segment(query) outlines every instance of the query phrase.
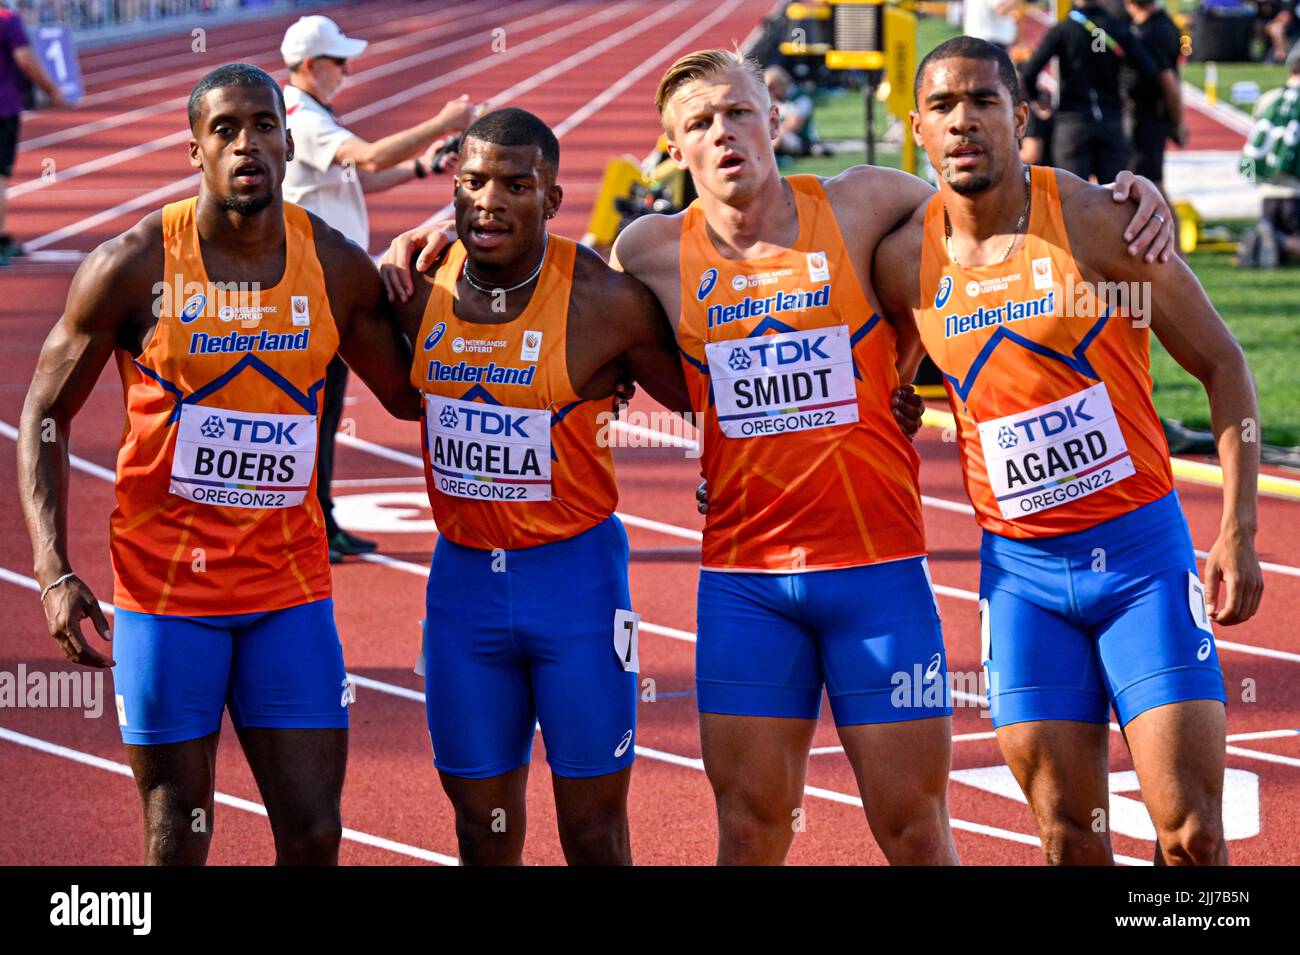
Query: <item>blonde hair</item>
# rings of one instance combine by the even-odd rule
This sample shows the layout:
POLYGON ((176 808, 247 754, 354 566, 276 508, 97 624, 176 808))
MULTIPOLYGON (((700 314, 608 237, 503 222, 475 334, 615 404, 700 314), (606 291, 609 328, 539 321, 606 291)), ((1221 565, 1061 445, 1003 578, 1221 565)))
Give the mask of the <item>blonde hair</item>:
POLYGON ((710 79, 734 70, 740 70, 756 82, 758 86, 766 91, 760 63, 736 50, 712 49, 691 52, 681 57, 669 67, 661 79, 656 92, 655 102, 662 124, 667 132, 666 113, 669 102, 680 88, 694 81, 710 79))

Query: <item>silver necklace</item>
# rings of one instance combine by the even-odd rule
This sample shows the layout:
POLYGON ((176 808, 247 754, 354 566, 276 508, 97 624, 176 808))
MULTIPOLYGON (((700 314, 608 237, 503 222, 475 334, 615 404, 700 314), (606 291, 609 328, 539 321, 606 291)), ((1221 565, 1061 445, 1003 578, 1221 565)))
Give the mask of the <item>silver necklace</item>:
MULTIPOLYGON (((1007 261, 1017 237, 1025 228, 1030 208, 1031 189, 1030 184, 1030 168, 1025 165, 1025 201, 1024 208, 1002 256, 995 262, 985 264, 990 265, 997 265, 1007 261)), ((947 210, 945 205, 944 215, 945 219, 945 242, 947 254, 954 265, 959 268, 963 267, 955 254, 952 242, 951 225, 947 210)))
POLYGON ((544 264, 549 244, 549 233, 545 233, 544 247, 543 254, 536 267, 528 277, 519 283, 509 287, 489 286, 481 284, 477 281, 469 270, 467 256, 464 264, 463 271, 464 276, 469 285, 476 290, 488 295, 512 292, 525 286, 537 279, 544 264))

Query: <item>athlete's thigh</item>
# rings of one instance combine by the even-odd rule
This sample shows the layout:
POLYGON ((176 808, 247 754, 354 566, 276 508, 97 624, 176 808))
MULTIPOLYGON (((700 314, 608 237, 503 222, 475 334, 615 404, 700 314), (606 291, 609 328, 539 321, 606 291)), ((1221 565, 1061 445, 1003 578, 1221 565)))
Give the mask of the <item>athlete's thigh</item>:
POLYGON ((464 547, 440 537, 436 544, 427 591, 424 647, 427 721, 436 768, 444 775, 483 780, 513 771, 529 763, 536 717, 528 660, 516 642, 511 619, 509 590, 505 573, 493 569, 493 552, 464 547))
POLYGON ((750 716, 700 712, 700 723, 702 752, 706 773, 719 798, 738 801, 755 814, 784 818, 801 805, 809 752, 817 724, 817 719, 750 716))
POLYGON ((350 697, 341 644, 334 620, 333 600, 328 598, 256 615, 242 628, 235 630, 229 702, 232 721, 238 731, 246 728, 347 730, 350 697))
POLYGON ((1121 726, 1125 727, 1142 712, 1172 703, 1201 699, 1227 703, 1223 679, 1213 635, 1194 568, 1194 558, 1189 544, 1184 567, 1169 568, 1150 574, 1122 570, 1108 575, 1115 578, 1099 601, 1110 613, 1097 627, 1097 644, 1102 670, 1121 726))
POLYGON ((997 739, 1004 758, 1024 793, 1041 827, 1061 819, 1085 826, 1095 824, 1097 811, 1106 812, 1109 805, 1108 766, 1109 724, 1048 719, 1003 725, 997 729, 997 739))
POLYGON ((247 726, 238 729, 239 739, 267 809, 273 830, 287 827, 295 831, 309 831, 317 824, 338 822, 348 751, 348 730, 344 728, 271 728, 247 726))
POLYGON ((842 745, 854 771, 869 821, 892 819, 921 810, 936 799, 945 800, 951 761, 951 716, 937 716, 898 722, 841 725, 837 728, 842 745))
POLYGON ((509 571, 514 598, 514 623, 530 663, 534 697, 549 765, 554 775, 574 779, 601 777, 629 768, 634 759, 638 675, 628 668, 634 663, 630 645, 622 654, 614 638, 634 639, 633 629, 620 624, 631 620, 627 539, 619 520, 612 518, 574 538, 551 544, 512 562, 509 571))
POLYGON ((113 655, 116 665, 112 670, 119 726, 124 742, 131 747, 177 744, 210 736, 219 731, 227 696, 233 657, 233 636, 223 618, 195 618, 153 615, 118 609, 114 621, 113 655))
POLYGON ((1143 799, 1158 829, 1164 832, 1175 832, 1191 823, 1217 831, 1221 823, 1226 743, 1226 709, 1220 701, 1203 699, 1172 703, 1146 710, 1131 720, 1125 728, 1125 735, 1139 780, 1143 799))
POLYGON ((920 557, 866 566, 804 574, 799 579, 803 620, 815 630, 819 640, 822 672, 837 727, 893 723, 951 717, 944 644, 937 607, 925 558, 920 557))
POLYGON ((797 575, 717 572, 704 570, 700 575, 697 606, 696 682, 698 707, 702 721, 707 714, 744 717, 774 717, 815 722, 819 716, 823 681, 821 653, 816 632, 798 618, 792 591, 797 575))
MULTIPOLYGON (((990 715, 995 729, 1019 723, 1058 720, 1108 725, 1110 701, 1091 629, 1053 608, 1043 607, 1036 588, 1023 588, 1018 577, 986 563, 981 570, 981 623, 982 655, 986 669, 990 715)), ((1058 585, 1063 593, 1068 583, 1063 576, 1058 585)))

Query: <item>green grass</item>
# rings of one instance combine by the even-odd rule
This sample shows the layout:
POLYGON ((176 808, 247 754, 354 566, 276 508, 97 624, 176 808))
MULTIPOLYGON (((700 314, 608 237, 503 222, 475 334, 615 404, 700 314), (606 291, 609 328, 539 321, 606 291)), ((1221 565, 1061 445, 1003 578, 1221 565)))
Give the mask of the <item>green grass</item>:
MULTIPOLYGON (((1240 63, 1219 63, 1218 68, 1218 97, 1221 102, 1250 114, 1253 104, 1236 104, 1231 101, 1230 96, 1233 83, 1251 81, 1258 83, 1261 93, 1286 84, 1287 70, 1283 64, 1240 63)), ((1205 80, 1205 63, 1186 63, 1181 68, 1182 78, 1204 90, 1205 80)))
MULTIPOLYGON (((1247 271, 1234 268, 1230 253, 1195 253, 1188 259, 1210 298, 1243 347, 1256 381, 1261 410, 1263 442, 1286 447, 1300 446, 1300 380, 1296 373, 1300 365, 1300 323, 1295 320, 1294 306, 1300 287, 1300 270, 1294 267, 1272 271, 1247 271)), ((1186 426, 1209 430, 1208 402, 1202 385, 1182 369, 1153 338, 1151 366, 1155 382, 1154 399, 1160 416, 1181 421, 1186 426)))

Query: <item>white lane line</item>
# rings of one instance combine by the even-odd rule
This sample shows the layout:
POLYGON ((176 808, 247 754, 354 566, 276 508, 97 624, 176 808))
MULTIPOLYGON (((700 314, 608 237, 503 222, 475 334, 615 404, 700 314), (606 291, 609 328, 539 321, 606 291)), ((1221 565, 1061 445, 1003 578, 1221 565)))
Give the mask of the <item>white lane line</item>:
MULTIPOLYGON (((0 726, 0 739, 50 755, 133 779, 132 771, 128 765, 5 728, 0 726)), ((341 831, 343 839, 429 862, 450 866, 459 865, 458 860, 454 857, 346 827, 341 831)), ((214 796, 215 803, 265 817, 269 816, 265 806, 261 803, 217 791, 214 796)))
MULTIPOLYGON (((1037 837, 950 817, 950 824, 953 829, 1004 839, 1029 845, 1041 845, 1037 837)), ((348 676, 357 686, 416 702, 425 702, 424 694, 420 691, 349 673, 348 676)), ((703 760, 637 745, 634 751, 639 755, 704 772, 703 760)), ((427 572, 420 565, 374 554, 361 556, 368 561, 385 565, 421 576, 426 576, 427 572)), ((861 798, 852 795, 805 785, 805 792, 816 797, 862 807, 861 798)), ((1272 762, 1300 765, 1300 761, 1230 746, 1228 751, 1240 756, 1250 756, 1272 762)), ((39 583, 0 566, 0 579, 15 583, 27 589, 39 592, 39 583)), ((1146 864, 1141 861, 1118 855, 1116 861, 1137 865, 1146 864)), ((977 700, 976 695, 954 691, 954 695, 977 700)), ((112 606, 99 601, 107 614, 113 614, 112 606)), ((963 734, 963 739, 979 737, 988 734, 963 734)), ((641 624, 643 630, 654 632, 646 623, 641 624)))
MULTIPOLYGON (((533 38, 507 50, 476 61, 449 73, 406 90, 400 98, 390 97, 383 101, 385 109, 405 103, 463 77, 482 72, 537 49, 572 37, 574 33, 621 15, 628 2, 600 12, 533 38)), ((196 174, 156 188, 143 196, 127 201, 49 233, 24 242, 25 247, 31 250, 39 249, 79 234, 103 223, 154 204, 161 199, 180 191, 196 189, 200 177, 196 174)), ((379 111, 364 107, 340 117, 340 122, 350 122, 379 111)), ((565 15, 562 7, 535 15, 527 19, 549 20, 565 15)), ((482 42, 482 37, 467 38, 474 43, 482 42)), ((58 177, 61 182, 69 176, 66 171, 58 177)))
POLYGON ((1228 745, 1225 750, 1231 754, 1292 767, 1300 767, 1300 759, 1276 754, 1228 745))
POLYGON ((1226 738, 1229 743, 1233 742, 1268 739, 1285 738, 1300 735, 1300 729, 1281 729, 1276 730, 1230 734, 1226 738))
MULTIPOLYGON (((5 194, 11 200, 35 191, 58 185, 188 141, 191 136, 190 130, 185 128, 147 142, 128 147, 58 171, 56 175, 48 178, 42 176, 10 187, 5 194)), ((377 78, 405 70, 441 56, 482 45, 485 39, 478 30, 457 41, 439 46, 359 73, 349 80, 349 88, 359 86, 377 78)), ((126 123, 134 123, 156 114, 180 110, 189 102, 187 95, 87 124, 98 128, 87 132, 99 131, 126 123)), ((288 78, 287 70, 280 69, 271 74, 278 83, 288 78)), ((550 20, 558 16, 553 10, 530 19, 550 20)), ((359 118, 350 112, 343 120, 359 118)), ((47 139, 59 134, 51 133, 47 139)), ((533 6, 537 0, 530 0, 533 6)))

